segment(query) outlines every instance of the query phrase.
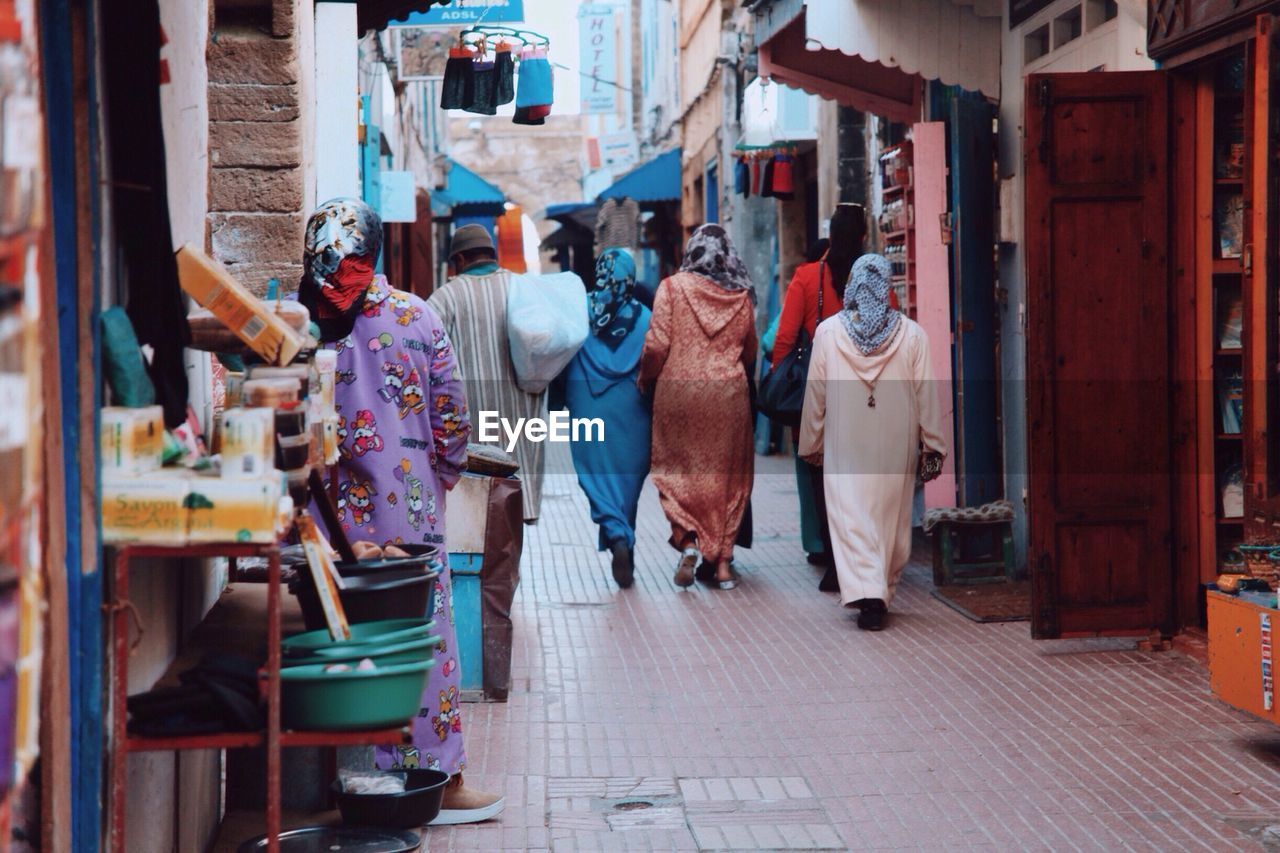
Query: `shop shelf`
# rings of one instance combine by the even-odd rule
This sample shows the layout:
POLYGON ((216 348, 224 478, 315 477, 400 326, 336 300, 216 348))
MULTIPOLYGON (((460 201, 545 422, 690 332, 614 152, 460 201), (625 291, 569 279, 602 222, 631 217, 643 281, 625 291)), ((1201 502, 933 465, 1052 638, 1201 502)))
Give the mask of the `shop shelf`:
POLYGON ((1225 441, 1238 441, 1242 440, 1242 433, 1218 433, 1216 437, 1218 440, 1225 441))
POLYGON ((1219 348, 1215 350, 1215 355, 1219 357, 1241 357, 1243 352, 1243 347, 1230 347, 1228 348, 1219 348))
POLYGON ((126 805, 126 753, 135 752, 266 747, 267 806, 265 815, 268 834, 277 835, 281 827, 280 784, 280 749, 288 747, 328 747, 409 743, 410 724, 359 731, 282 731, 279 726, 279 644, 282 636, 305 628, 297 600, 282 593, 277 551, 274 546, 229 543, 183 547, 137 545, 117 548, 114 559, 115 598, 109 607, 113 624, 111 690, 116 715, 111 723, 111 819, 109 849, 123 852, 126 805), (213 557, 268 559, 268 583, 237 583, 228 586, 208 614, 198 624, 155 686, 178 685, 180 673, 198 664, 205 653, 213 650, 267 661, 260 682, 265 690, 267 727, 260 731, 157 737, 128 735, 125 722, 126 688, 128 681, 130 614, 135 611, 128 597, 131 560, 165 557, 195 559, 213 557))
POLYGON ((1240 275, 1243 271, 1243 263, 1241 258, 1213 258, 1213 275, 1240 275))

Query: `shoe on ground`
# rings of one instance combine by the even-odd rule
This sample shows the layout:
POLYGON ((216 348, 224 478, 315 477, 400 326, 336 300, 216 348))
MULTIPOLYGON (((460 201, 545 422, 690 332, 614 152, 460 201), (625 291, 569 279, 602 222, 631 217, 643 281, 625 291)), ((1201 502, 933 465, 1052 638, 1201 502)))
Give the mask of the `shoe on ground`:
POLYGON ((673 582, 678 586, 687 588, 695 583, 695 567, 699 560, 699 551, 694 547, 688 547, 683 550, 674 575, 673 582))
POLYGON ((857 625, 859 629, 870 631, 879 631, 884 629, 887 613, 887 607, 882 599, 863 599, 857 621, 857 625))
POLYGON ((830 561, 825 553, 810 553, 806 556, 808 564, 818 567, 830 567, 830 561))
POLYGON ((446 785, 441 809, 437 817, 431 821, 430 826, 458 825, 483 822, 497 817, 505 808, 505 800, 502 796, 482 791, 466 786, 460 774, 446 785))
POLYGON ((818 587, 821 592, 839 592, 840 589, 837 574, 834 566, 829 566, 824 573, 819 583, 818 587))
POLYGON ((612 555, 612 576, 620 589, 627 589, 633 586, 634 580, 634 569, 632 552, 625 542, 613 542, 610 547, 612 555))

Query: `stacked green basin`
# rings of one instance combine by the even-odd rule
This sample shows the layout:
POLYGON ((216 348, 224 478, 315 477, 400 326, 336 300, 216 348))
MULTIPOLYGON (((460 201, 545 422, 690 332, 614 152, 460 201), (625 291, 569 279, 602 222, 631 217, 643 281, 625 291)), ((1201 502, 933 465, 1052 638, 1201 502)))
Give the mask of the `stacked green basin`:
POLYGON ((292 730, 357 730, 383 728, 406 723, 418 714, 429 671, 435 662, 433 653, 441 638, 431 634, 434 623, 424 619, 402 619, 351 625, 351 640, 333 641, 326 630, 309 632, 286 639, 282 645, 282 723, 292 730), (375 669, 359 670, 356 666, 366 658, 373 662, 375 669), (325 671, 332 664, 347 664, 346 671, 325 671))

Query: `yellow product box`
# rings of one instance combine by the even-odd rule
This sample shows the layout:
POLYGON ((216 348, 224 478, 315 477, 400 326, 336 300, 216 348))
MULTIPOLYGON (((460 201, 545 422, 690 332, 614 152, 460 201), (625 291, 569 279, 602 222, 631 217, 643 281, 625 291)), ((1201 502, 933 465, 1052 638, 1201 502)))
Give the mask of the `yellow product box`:
POLYGON ((176 254, 180 286, 198 303, 209 311, 258 355, 272 364, 285 365, 291 362, 304 345, 305 337, 228 273, 222 265, 191 244, 185 244, 176 254))
POLYGON ((142 477, 104 476, 101 489, 102 535, 105 542, 116 543, 186 544, 187 539, 187 518, 188 478, 179 472, 154 472, 150 476, 142 477))
POLYGON ((223 477, 234 479, 253 479, 265 477, 275 468, 275 410, 269 407, 225 409, 222 414, 220 439, 221 469, 223 477))
POLYGON ((162 465, 164 445, 163 409, 157 405, 143 408, 105 407, 100 412, 100 437, 102 468, 104 476, 135 476, 159 469, 162 465))
POLYGON ((252 480, 244 479, 237 480, 214 477, 192 477, 189 482, 189 492, 186 499, 188 541, 192 543, 271 543, 277 541, 280 530, 282 489, 280 476, 276 475, 252 480))

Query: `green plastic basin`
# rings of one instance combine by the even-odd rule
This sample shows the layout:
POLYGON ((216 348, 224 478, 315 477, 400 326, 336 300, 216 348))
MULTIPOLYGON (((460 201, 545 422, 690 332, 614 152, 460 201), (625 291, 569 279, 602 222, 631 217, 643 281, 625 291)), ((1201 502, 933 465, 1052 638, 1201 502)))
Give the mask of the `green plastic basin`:
POLYGON ((362 644, 375 643, 383 644, 400 642, 427 637, 434 626, 433 620, 425 619, 395 619, 354 624, 350 625, 351 639, 346 641, 334 641, 326 629, 310 631, 285 638, 282 642, 282 649, 286 657, 309 657, 323 649, 358 643, 362 644))
POLYGON ((422 638, 393 643, 378 642, 358 643, 349 643, 318 649, 313 654, 303 657, 286 657, 281 664, 288 667, 344 662, 355 664, 367 657, 377 664, 422 660, 431 657, 433 648, 441 642, 439 634, 422 638))
POLYGON ((281 670, 282 722, 286 728, 296 730, 356 730, 382 728, 407 723, 418 714, 430 669, 434 666, 434 659, 383 666, 371 671, 324 672, 325 665, 291 667, 281 670))

